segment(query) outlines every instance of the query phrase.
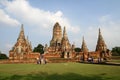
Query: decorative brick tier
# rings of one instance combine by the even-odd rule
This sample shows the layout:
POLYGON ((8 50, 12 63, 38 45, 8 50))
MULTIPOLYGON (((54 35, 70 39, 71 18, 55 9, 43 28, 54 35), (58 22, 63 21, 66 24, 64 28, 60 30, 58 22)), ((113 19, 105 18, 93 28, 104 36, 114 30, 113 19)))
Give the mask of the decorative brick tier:
POLYGON ((14 64, 19 63, 36 63, 36 59, 30 59, 28 60, 0 60, 0 64, 13 64, 16 63, 14 64))

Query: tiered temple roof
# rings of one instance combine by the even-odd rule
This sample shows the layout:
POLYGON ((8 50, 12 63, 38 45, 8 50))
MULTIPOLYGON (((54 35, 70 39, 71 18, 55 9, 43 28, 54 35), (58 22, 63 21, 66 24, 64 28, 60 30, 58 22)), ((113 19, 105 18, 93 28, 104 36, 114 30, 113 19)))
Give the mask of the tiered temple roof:
POLYGON ((99 29, 98 39, 96 47, 96 51, 100 51, 101 52, 102 51, 106 51, 107 49, 107 47, 101 33, 100 27, 99 29))
POLYGON ((88 51, 88 49, 84 39, 84 36, 83 39, 81 49, 82 52, 87 53, 88 51))

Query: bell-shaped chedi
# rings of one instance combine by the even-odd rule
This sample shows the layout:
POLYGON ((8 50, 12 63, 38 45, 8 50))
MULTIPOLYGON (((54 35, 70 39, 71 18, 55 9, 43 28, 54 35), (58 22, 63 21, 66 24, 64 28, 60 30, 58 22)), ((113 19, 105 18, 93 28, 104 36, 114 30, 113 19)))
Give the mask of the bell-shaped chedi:
POLYGON ((105 51, 106 52, 107 51, 107 47, 101 33, 100 27, 99 29, 98 39, 96 47, 96 51, 101 51, 99 52, 105 51))
POLYGON ((17 39, 17 41, 13 47, 11 51, 10 49, 10 54, 9 58, 12 59, 23 59, 27 57, 28 56, 23 56, 32 52, 32 49, 31 42, 29 42, 28 37, 26 40, 24 33, 23 23, 21 26, 21 30, 17 39))
POLYGON ((24 32, 23 23, 21 26, 21 30, 19 34, 19 36, 17 40, 18 41, 25 41, 25 37, 24 32))
POLYGON ((99 28, 99 32, 98 39, 96 47, 96 51, 99 52, 99 58, 104 60, 108 60, 111 59, 111 54, 112 54, 110 50, 108 49, 107 48, 107 47, 101 33, 101 30, 99 28))
POLYGON ((81 51, 85 53, 88 53, 88 49, 84 39, 84 38, 83 36, 82 46, 81 47, 81 51))
POLYGON ((62 37, 62 31, 61 27, 58 22, 56 22, 53 28, 53 33, 52 40, 50 42, 50 46, 47 48, 45 48, 45 57, 61 57, 62 55, 62 57, 66 56, 66 52, 67 54, 68 55, 69 55, 71 48, 71 44, 69 42, 68 37, 66 32, 66 28, 64 26, 63 35, 62 37))
POLYGON ((63 33, 63 37, 61 42, 62 50, 63 51, 70 51, 71 47, 70 43, 69 42, 68 37, 66 31, 66 27, 64 27, 63 33))
POLYGON ((83 61, 86 61, 88 58, 88 49, 84 39, 84 36, 83 39, 81 48, 83 61))
POLYGON ((71 53, 70 52, 71 48, 71 44, 69 42, 68 37, 66 31, 66 27, 64 27, 62 40, 61 43, 61 47, 62 51, 61 49, 62 53, 61 57, 64 58, 69 58, 71 53))
POLYGON ((54 47, 59 46, 61 45, 62 33, 61 27, 58 22, 56 22, 53 28, 53 33, 52 40, 50 42, 50 47, 54 47))

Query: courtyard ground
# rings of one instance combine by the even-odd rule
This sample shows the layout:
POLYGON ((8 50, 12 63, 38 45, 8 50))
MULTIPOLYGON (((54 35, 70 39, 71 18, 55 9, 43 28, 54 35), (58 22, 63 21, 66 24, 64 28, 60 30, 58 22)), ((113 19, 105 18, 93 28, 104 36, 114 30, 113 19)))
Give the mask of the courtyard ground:
POLYGON ((0 80, 120 80, 120 66, 110 65, 91 64, 77 63, 49 63, 45 65, 31 64, 0 64, 0 80))

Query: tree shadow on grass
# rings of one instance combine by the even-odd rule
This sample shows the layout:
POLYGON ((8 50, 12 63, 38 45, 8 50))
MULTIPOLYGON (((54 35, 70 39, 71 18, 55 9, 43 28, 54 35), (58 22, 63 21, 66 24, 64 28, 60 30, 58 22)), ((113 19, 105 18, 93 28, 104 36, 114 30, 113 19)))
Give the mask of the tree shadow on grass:
POLYGON ((57 74, 40 73, 36 73, 38 74, 34 74, 22 75, 14 75, 10 77, 1 77, 0 75, 0 80, 102 80, 104 79, 100 76, 90 76, 90 77, 77 74, 73 73, 59 74, 55 73, 57 74))
POLYGON ((102 65, 115 66, 120 66, 120 63, 107 63, 109 62, 105 63, 91 63, 85 62, 81 62, 79 63, 86 64, 91 64, 98 65, 102 65))

